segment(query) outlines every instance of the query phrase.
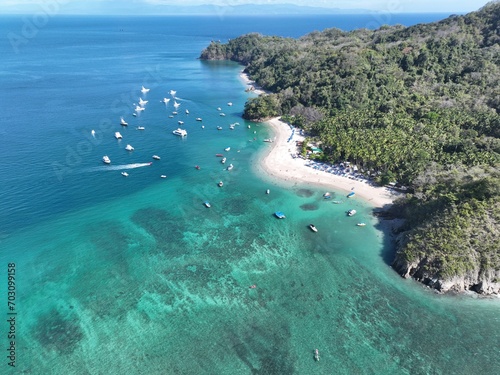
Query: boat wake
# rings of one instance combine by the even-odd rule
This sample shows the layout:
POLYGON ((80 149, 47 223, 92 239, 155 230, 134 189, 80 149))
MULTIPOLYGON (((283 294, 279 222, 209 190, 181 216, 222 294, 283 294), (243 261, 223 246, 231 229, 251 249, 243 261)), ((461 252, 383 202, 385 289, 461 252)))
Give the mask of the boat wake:
POLYGON ((118 170, 132 169, 139 168, 152 165, 151 161, 148 163, 135 163, 120 165, 112 165, 106 166, 106 165, 95 167, 88 168, 83 171, 87 172, 93 172, 111 170, 115 171, 118 170))

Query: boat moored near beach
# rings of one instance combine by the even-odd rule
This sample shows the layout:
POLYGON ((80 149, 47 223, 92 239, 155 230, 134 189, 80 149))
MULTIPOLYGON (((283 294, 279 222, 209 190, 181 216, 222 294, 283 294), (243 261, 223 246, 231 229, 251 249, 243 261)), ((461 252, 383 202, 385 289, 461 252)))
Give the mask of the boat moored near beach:
POLYGON ((207 201, 205 201, 204 204, 207 208, 210 208, 211 206, 211 204, 207 201))
POLYGON ((350 192, 347 196, 347 198, 351 198, 355 196, 355 192, 350 192))
POLYGON ((286 218, 285 214, 284 213, 280 211, 276 211, 274 214, 278 219, 282 219, 286 218))
POLYGON ((221 181, 219 181, 218 184, 219 187, 222 187, 223 186, 223 182, 221 181))
POLYGON ((361 227, 366 226, 366 223, 362 222, 358 223, 356 225, 361 227))
POLYGON ((348 216, 354 216, 356 214, 356 210, 354 209, 350 209, 352 210, 348 210, 347 213, 348 216))

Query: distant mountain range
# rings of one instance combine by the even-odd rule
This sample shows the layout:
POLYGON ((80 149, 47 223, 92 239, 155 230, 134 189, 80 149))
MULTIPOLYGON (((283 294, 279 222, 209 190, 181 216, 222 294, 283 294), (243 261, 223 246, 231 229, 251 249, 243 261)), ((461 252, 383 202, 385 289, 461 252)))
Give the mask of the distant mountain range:
MULTIPOLYGON (((364 14, 373 12, 373 10, 365 9, 352 9, 326 8, 307 6, 300 6, 292 4, 273 4, 265 5, 255 4, 218 6, 209 4, 196 6, 170 5, 159 5, 134 2, 122 2, 118 7, 116 2, 110 0, 89 3, 81 2, 73 2, 61 5, 56 14, 78 14, 101 15, 211 15, 215 16, 234 15, 276 15, 285 14, 289 15, 320 14, 364 14)), ((30 14, 43 12, 43 6, 25 5, 12 5, 3 7, 0 13, 11 14, 30 14)))

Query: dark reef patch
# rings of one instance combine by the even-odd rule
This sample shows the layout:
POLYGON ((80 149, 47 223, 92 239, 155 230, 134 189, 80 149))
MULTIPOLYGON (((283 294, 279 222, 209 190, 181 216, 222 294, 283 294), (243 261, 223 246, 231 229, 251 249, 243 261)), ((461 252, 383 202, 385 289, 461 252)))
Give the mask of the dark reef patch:
POLYGON ((300 197, 310 197, 314 195, 314 192, 312 190, 306 189, 299 189, 296 191, 296 195, 300 197))
POLYGON ((35 337, 44 348, 48 350, 53 350, 61 354, 71 354, 77 348, 78 344, 82 339, 84 335, 80 327, 79 321, 74 315, 65 317, 61 313, 54 309, 43 315, 39 318, 34 333, 35 337))
POLYGON ((318 205, 314 203, 308 203, 300 206, 300 208, 304 211, 314 211, 319 209, 318 205))

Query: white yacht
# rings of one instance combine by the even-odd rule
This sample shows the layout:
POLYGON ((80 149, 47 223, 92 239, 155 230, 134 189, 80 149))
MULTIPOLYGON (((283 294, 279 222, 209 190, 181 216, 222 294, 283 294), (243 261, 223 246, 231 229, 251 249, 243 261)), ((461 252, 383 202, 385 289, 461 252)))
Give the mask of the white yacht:
POLYGON ((182 137, 187 136, 187 131, 183 129, 179 128, 175 130, 172 133, 175 135, 181 136, 182 137))
POLYGON ((163 98, 162 102, 166 104, 171 100, 168 98, 163 98))
POLYGON ((153 155, 152 158, 156 160, 160 160, 160 156, 157 155, 153 155))
POLYGON ((127 144, 125 148, 127 151, 132 151, 134 150, 134 146, 133 148, 130 144, 127 144))
POLYGON ((115 132, 115 138, 118 139, 122 139, 123 138, 121 134, 119 133, 121 132, 115 132))
POLYGON ((111 163, 110 158, 106 155, 104 155, 102 159, 105 164, 109 164, 111 163))
POLYGON ((128 126, 128 123, 125 121, 123 117, 121 117, 120 121, 120 125, 124 126, 128 126))
POLYGON ((202 119, 203 118, 198 117, 197 119, 196 117, 196 121, 200 121, 201 123, 202 119))
POLYGON ((125 172, 121 172, 122 175, 126 177, 130 176, 129 175, 128 173, 124 171, 125 172))

